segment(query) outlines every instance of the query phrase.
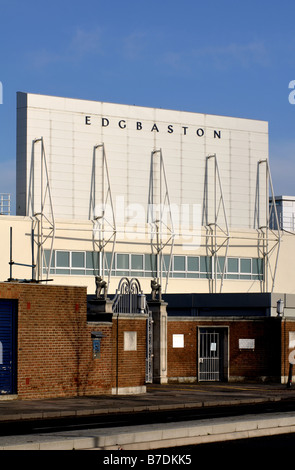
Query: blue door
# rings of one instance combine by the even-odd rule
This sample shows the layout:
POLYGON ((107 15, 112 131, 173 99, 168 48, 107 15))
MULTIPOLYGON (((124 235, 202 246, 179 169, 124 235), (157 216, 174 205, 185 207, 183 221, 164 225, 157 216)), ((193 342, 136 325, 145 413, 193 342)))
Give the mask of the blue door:
POLYGON ((16 393, 16 319, 16 310, 14 301, 6 300, 0 300, 0 395, 7 394, 12 394, 16 393))

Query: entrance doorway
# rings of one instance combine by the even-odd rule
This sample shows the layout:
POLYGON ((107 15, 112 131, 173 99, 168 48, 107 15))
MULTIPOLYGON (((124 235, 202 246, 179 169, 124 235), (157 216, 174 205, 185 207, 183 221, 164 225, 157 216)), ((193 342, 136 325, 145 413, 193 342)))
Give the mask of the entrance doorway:
POLYGON ((198 381, 226 381, 228 376, 228 328, 212 327, 199 327, 198 336, 198 381))
POLYGON ((1 300, 0 303, 0 395, 9 394, 16 394, 16 313, 15 302, 8 300, 1 300))

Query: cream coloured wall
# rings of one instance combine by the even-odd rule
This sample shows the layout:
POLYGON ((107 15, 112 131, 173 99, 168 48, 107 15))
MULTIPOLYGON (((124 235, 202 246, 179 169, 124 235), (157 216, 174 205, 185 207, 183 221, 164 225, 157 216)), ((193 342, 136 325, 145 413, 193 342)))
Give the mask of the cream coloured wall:
MULTIPOLYGON (((102 161, 101 149, 96 150, 94 159, 94 146, 104 143, 114 204, 123 199, 126 208, 135 203, 146 209, 148 200, 151 166, 151 151, 161 149, 164 161, 171 204, 179 208, 186 204, 199 205, 202 214, 206 201, 209 223, 213 217, 214 195, 214 163, 206 159, 211 153, 217 156, 228 222, 232 228, 253 228, 257 222, 257 199, 264 206, 266 190, 265 169, 262 164, 258 177, 258 161, 268 158, 268 122, 247 119, 107 103, 21 93, 18 93, 17 118, 17 215, 30 215, 40 211, 41 185, 41 142, 33 143, 35 139, 43 137, 55 217, 71 220, 88 219, 94 174, 96 183, 95 198, 96 205, 101 201, 102 161), (260 179, 259 198, 256 186, 260 179), (209 185, 204 184, 208 175, 209 185)), ((265 215, 260 211, 259 225, 263 224, 265 215)), ((43 210, 48 213, 50 208, 47 202, 43 210)))
MULTIPOLYGON (((8 280, 10 273, 9 269, 10 251, 10 227, 12 227, 12 241, 13 259, 16 263, 31 264, 32 260, 31 251, 31 237, 32 221, 31 217, 11 216, 0 216, 0 237, 1 241, 0 258, 0 281, 8 280)), ((90 221, 56 221, 56 229, 53 250, 76 251, 93 251, 92 232, 92 225, 90 221)), ((295 236, 284 232, 282 235, 274 287, 274 292, 295 293, 294 273, 295 259, 295 236)), ((222 292, 260 292, 264 290, 270 292, 272 287, 272 274, 276 266, 277 241, 274 235, 269 234, 269 251, 273 250, 272 254, 269 259, 270 263, 268 274, 269 281, 267 287, 260 280, 224 279, 222 292)), ((260 256, 257 243, 258 233, 253 230, 231 231, 227 257, 256 258, 260 256)), ((167 292, 205 292, 220 291, 220 279, 215 284, 212 280, 204 279, 194 279, 173 277, 169 279, 167 292)), ((54 284, 87 286, 89 294, 94 293, 95 289, 94 277, 85 275, 63 275, 55 274, 50 276, 54 284)), ((125 239, 117 242, 115 248, 116 253, 151 253, 151 247, 147 239, 134 243, 125 239)), ((206 234, 203 228, 199 245, 194 248, 185 249, 180 240, 174 245, 173 255, 202 256, 208 254, 207 249, 206 234)), ((13 265, 13 278, 20 279, 31 279, 31 268, 22 266, 13 265)), ((139 277, 144 293, 150 293, 150 277, 139 277)), ((121 277, 112 276, 109 292, 114 293, 121 277)), ((44 243, 45 250, 50 248, 51 238, 44 243)), ((225 256, 225 249, 219 249, 219 256, 225 256)), ((35 243, 35 259, 37 258, 36 247, 35 243)), ((165 253, 171 252, 169 246, 165 253)), ((110 252, 111 247, 105 249, 110 252)), ((35 233, 35 242, 37 238, 35 233)))
MULTIPOLYGON (((263 250, 272 253, 264 282, 254 277, 235 279, 223 279, 222 292, 256 292, 272 290, 273 272, 277 266, 275 289, 286 285, 291 290, 291 266, 287 280, 282 259, 291 259, 287 253, 292 252, 293 238, 283 237, 280 259, 276 264, 276 235, 269 234, 268 247, 264 246, 259 228, 265 226, 268 207, 268 182, 266 177, 268 161, 268 123, 263 121, 159 109, 22 93, 17 94, 17 217, 0 217, 0 232, 3 237, 0 272, 3 279, 9 276, 9 227, 13 225, 13 258, 27 264, 31 264, 31 237, 32 217, 41 211, 42 196, 46 195, 43 211, 50 221, 55 220, 54 250, 74 252, 90 252, 97 249, 93 239, 93 217, 102 214, 100 203, 105 201, 106 194, 112 195, 116 229, 116 254, 149 254, 151 250, 147 220, 152 182, 153 195, 165 198, 168 191, 171 213, 167 212, 167 240, 173 225, 174 237, 173 255, 209 257, 216 251, 220 261, 225 257, 253 259, 262 258, 263 250), (216 238, 211 224, 212 233, 206 232, 212 222, 217 222, 216 238), (49 188, 53 207, 53 215, 50 207, 49 188), (160 154, 165 166, 161 166, 160 154)), ((167 292, 220 292, 221 279, 185 278, 178 273, 169 279, 167 292)), ((56 270, 49 276, 55 283, 71 285, 87 285, 89 294, 95 291, 94 276, 61 274, 62 270, 56 270)), ((31 277, 31 269, 13 265, 13 277, 26 278, 31 277)), ((43 230, 44 250, 50 249, 49 224, 45 221, 43 230)), ((144 292, 150 292, 150 277, 140 277, 144 292)), ((112 276, 109 291, 114 292, 121 276, 112 276)), ((109 226, 104 238, 114 236, 114 227, 109 226)), ((112 217, 109 198, 106 207, 109 222, 112 217)), ((167 255, 171 246, 169 242, 162 252, 167 255)), ((105 251, 111 251, 113 245, 109 242, 105 251)))

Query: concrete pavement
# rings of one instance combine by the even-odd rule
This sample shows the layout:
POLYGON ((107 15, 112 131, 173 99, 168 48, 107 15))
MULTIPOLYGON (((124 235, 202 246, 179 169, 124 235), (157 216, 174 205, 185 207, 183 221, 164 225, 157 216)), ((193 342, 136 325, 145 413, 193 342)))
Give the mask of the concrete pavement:
POLYGON ((139 395, 106 395, 86 397, 62 398, 54 398, 39 400, 26 400, 10 399, 4 396, 0 400, 0 421, 4 421, 66 417, 66 416, 101 415, 119 413, 130 413, 140 411, 151 411, 200 407, 205 406, 215 406, 241 404, 246 404, 289 399, 295 399, 295 385, 288 389, 283 384, 253 384, 200 383, 196 384, 174 384, 162 385, 152 384, 147 386, 147 393, 139 395))
MULTIPOLYGON (((295 412, 277 413, 208 419, 185 422, 130 426, 72 431, 67 431, 33 435, 0 437, 0 450, 24 450, 114 449, 123 448, 127 450, 153 449, 174 446, 193 444, 223 440, 295 432, 295 412)), ((0 421, 5 422, 16 420, 98 415, 181 409, 228 405, 251 404, 276 401, 295 400, 295 388, 279 384, 238 384, 203 383, 188 385, 182 384, 160 385, 152 384, 147 387, 147 393, 142 395, 85 397, 38 400, 0 400, 0 421)))

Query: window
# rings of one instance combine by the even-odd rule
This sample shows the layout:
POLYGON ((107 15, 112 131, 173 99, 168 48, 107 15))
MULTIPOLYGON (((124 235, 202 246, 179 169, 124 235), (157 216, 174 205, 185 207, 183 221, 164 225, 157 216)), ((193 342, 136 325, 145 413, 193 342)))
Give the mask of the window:
POLYGON ((144 276, 144 255, 138 254, 131 254, 131 275, 134 276, 144 276))
POLYGON ((71 252, 71 274, 81 275, 85 275, 85 252, 71 252))
POLYGON ((228 258, 227 263, 226 278, 229 279, 252 280, 259 280, 263 279, 263 266, 262 259, 254 258, 228 258))
POLYGON ((225 257, 219 257, 218 256, 216 265, 217 277, 219 279, 221 279, 223 274, 224 274, 225 266, 225 257))
POLYGON ((258 258, 254 258, 253 260, 252 258, 252 279, 259 279, 259 280, 263 279, 263 260, 258 258))
POLYGON ((59 274, 70 274, 70 252, 62 251, 56 251, 56 273, 59 274))
MULTIPOLYGON (((100 270, 100 263, 104 263, 102 267, 107 276, 112 263, 112 275, 120 277, 125 276, 147 277, 152 278, 156 276, 157 270, 155 254, 119 253, 114 254, 113 263, 112 262, 112 253, 108 252, 101 254, 97 252, 85 251, 77 251, 55 250, 52 254, 50 274, 71 275, 86 275, 91 276, 98 275, 100 270)), ((175 278, 195 278, 212 279, 212 262, 213 258, 209 256, 197 256, 175 255, 171 258, 165 254, 162 259, 163 263, 163 276, 165 278, 170 266, 170 273, 175 278)), ((218 257, 216 266, 217 276, 220 279, 224 271, 226 280, 263 280, 263 260, 259 258, 238 258, 230 257, 226 259, 223 257, 218 257)), ((49 263, 50 250, 44 250, 44 274, 49 263)))
MULTIPOLYGON (((44 274, 45 274, 48 267, 49 267, 50 257, 50 250, 44 250, 44 255, 43 264, 44 274)), ((50 274, 55 274, 55 253, 53 252, 52 254, 50 268, 50 274)))
POLYGON ((95 275, 98 271, 98 253, 90 252, 86 252, 86 274, 89 275, 95 275))
POLYGON ((83 252, 72 252, 71 255, 72 260, 72 264, 71 264, 73 268, 84 268, 85 266, 85 253, 83 252))
POLYGON ((184 256, 174 256, 173 259, 173 265, 174 277, 185 277, 186 269, 186 257, 184 256))
POLYGON ((185 271, 186 269, 186 267, 185 256, 174 256, 174 271, 185 271))
POLYGON ((144 255, 145 269, 145 276, 148 277, 155 277, 156 269, 156 256, 153 254, 146 254, 144 255))
POLYGON ((252 260, 250 259, 240 259, 240 279, 251 279, 252 267, 252 260))
POLYGON ((166 277, 166 272, 167 274, 169 270, 170 274, 173 269, 172 262, 173 264, 173 259, 171 259, 170 255, 164 255, 163 258, 163 277, 166 277))
POLYGON ((229 258, 227 261, 227 279, 238 279, 239 277, 239 259, 237 258, 229 258))
POLYGON ((191 256, 187 257, 187 277, 190 278, 197 278, 199 277, 200 265, 200 258, 198 257, 189 257, 191 256))
POLYGON ((127 254, 117 254, 116 257, 116 271, 117 269, 116 275, 126 276, 129 275, 129 255, 127 254))
POLYGON ((201 256, 200 259, 200 278, 205 278, 210 279, 211 277, 212 271, 211 262, 212 264, 212 259, 208 256, 201 256))

